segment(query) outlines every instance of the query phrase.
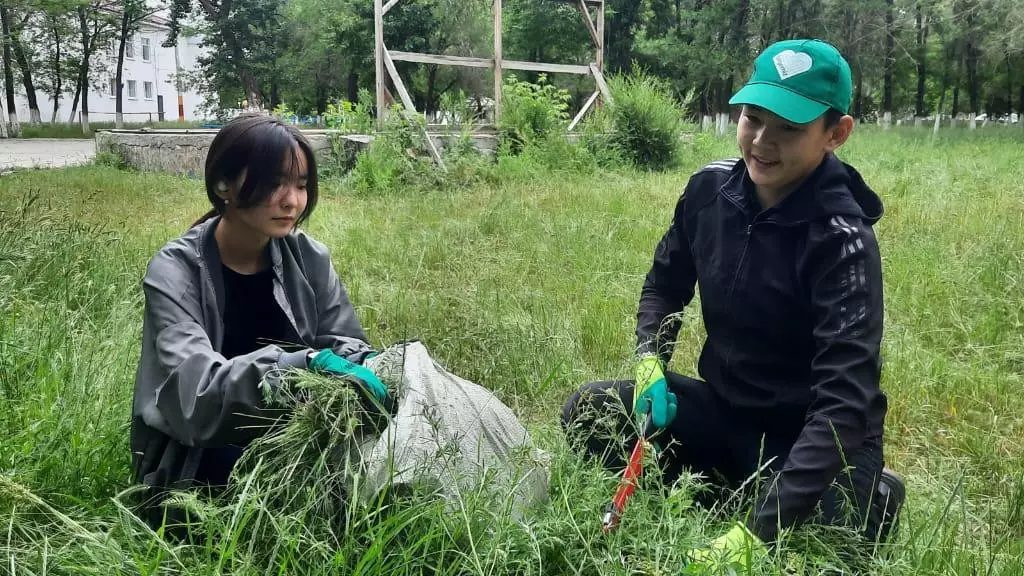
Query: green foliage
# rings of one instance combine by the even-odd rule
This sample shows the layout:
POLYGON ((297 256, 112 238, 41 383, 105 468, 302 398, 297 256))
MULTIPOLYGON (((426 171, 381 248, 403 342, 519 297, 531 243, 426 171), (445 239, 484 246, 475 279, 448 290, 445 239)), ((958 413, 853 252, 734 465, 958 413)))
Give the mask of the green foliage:
POLYGON ((363 194, 394 194, 406 192, 422 187, 427 189, 440 180, 430 158, 416 151, 416 129, 402 118, 400 111, 396 109, 389 117, 384 130, 377 134, 366 149, 358 154, 355 167, 349 177, 349 181, 354 191, 363 194))
POLYGON ((278 119, 288 123, 291 123, 295 117, 295 112, 289 107, 287 103, 281 102, 273 109, 271 114, 278 119))
POLYGON ((440 168, 428 154, 423 134, 423 121, 421 117, 402 114, 401 109, 396 109, 389 115, 387 123, 383 130, 377 133, 367 149, 358 154, 355 167, 349 176, 348 183, 357 194, 388 195, 416 193, 434 190, 456 190, 493 178, 493 164, 476 149, 468 130, 443 138, 445 171, 440 168))
POLYGON ((358 103, 353 103, 346 100, 341 100, 329 102, 323 115, 324 127, 350 134, 370 134, 373 128, 373 121, 371 105, 372 97, 368 91, 364 90, 360 92, 358 103))
POLYGON ((94 164, 113 168, 121 170, 125 170, 129 168, 129 165, 124 155, 118 152, 108 151, 100 151, 102 152, 97 152, 93 160, 94 164))
POLYGON ((545 138, 564 129, 569 119, 567 110, 571 97, 568 91, 559 88, 549 82, 543 73, 535 84, 510 75, 504 83, 501 121, 499 127, 501 140, 508 143, 510 151, 514 153, 521 151, 525 145, 545 138))
POLYGON ((632 74, 609 78, 609 87, 614 97, 614 102, 608 108, 612 130, 609 143, 617 149, 623 157, 639 168, 653 170, 665 170, 672 167, 677 160, 684 112, 673 98, 667 83, 636 69, 632 74))

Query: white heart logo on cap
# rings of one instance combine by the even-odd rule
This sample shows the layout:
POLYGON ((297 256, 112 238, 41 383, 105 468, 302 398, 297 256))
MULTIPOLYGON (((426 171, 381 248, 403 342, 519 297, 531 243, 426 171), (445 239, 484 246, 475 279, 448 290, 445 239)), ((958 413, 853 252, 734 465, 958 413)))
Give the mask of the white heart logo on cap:
POLYGON ((773 61, 778 72, 781 80, 785 80, 789 78, 806 72, 812 68, 813 62, 811 56, 806 53, 789 50, 785 50, 774 56, 773 61))

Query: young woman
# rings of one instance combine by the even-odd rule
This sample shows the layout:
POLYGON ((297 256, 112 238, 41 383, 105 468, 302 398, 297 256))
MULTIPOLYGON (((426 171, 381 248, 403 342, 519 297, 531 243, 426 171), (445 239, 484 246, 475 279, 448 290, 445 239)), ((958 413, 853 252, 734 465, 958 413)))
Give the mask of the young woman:
POLYGON ((377 401, 386 401, 386 387, 360 363, 373 354, 344 288, 332 266, 326 247, 296 228, 311 215, 318 198, 317 166, 310 144, 298 130, 267 116, 242 116, 227 124, 213 140, 205 163, 205 185, 212 209, 181 237, 166 244, 150 262, 143 283, 145 302, 141 358, 136 379, 131 430, 132 463, 135 480, 149 487, 143 513, 152 524, 160 525, 163 514, 157 504, 168 490, 197 486, 222 487, 247 444, 266 430, 267 424, 283 414, 263 401, 266 389, 288 385, 287 372, 307 369, 336 374, 358 375, 377 401))

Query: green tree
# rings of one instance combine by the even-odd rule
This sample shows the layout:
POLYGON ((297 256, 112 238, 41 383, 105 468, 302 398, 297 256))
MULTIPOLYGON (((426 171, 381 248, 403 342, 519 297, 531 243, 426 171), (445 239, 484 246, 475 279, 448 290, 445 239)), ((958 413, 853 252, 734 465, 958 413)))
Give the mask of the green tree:
MULTIPOLYGON (((282 0, 196 0, 204 23, 200 31, 204 34, 203 46, 210 51, 199 60, 199 73, 194 80, 207 94, 208 101, 215 107, 235 107, 244 100, 244 107, 252 109, 265 109, 269 103, 267 96, 267 85, 276 71, 275 64, 280 55, 279 42, 284 30, 281 18, 282 0)), ((193 0, 171 0, 171 29, 165 46, 174 46, 184 21, 194 10, 193 0)))
POLYGON ((114 11, 115 5, 105 0, 90 0, 81 2, 76 7, 81 55, 76 83, 76 95, 72 105, 71 122, 74 116, 79 97, 81 104, 80 122, 84 133, 89 133, 89 89, 93 79, 92 59, 101 46, 105 45, 113 33, 117 22, 114 11))

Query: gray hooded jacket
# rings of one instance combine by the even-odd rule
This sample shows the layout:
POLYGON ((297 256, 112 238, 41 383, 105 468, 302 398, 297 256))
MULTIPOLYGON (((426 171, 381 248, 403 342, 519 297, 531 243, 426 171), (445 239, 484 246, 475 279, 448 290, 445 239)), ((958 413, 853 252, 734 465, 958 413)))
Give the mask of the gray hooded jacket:
POLYGON ((150 262, 143 283, 145 302, 141 358, 136 378, 131 427, 132 468, 135 480, 149 486, 149 501, 157 499, 167 490, 191 486, 205 448, 246 443, 265 432, 267 424, 283 414, 263 404, 263 386, 279 386, 286 370, 305 367, 310 350, 329 349, 357 363, 371 350, 344 289, 332 265, 326 247, 300 231, 270 242, 268 249, 274 275, 274 297, 300 340, 291 352, 273 344, 228 360, 222 355, 224 295, 220 255, 214 234, 219 218, 212 218, 165 245, 150 262))

